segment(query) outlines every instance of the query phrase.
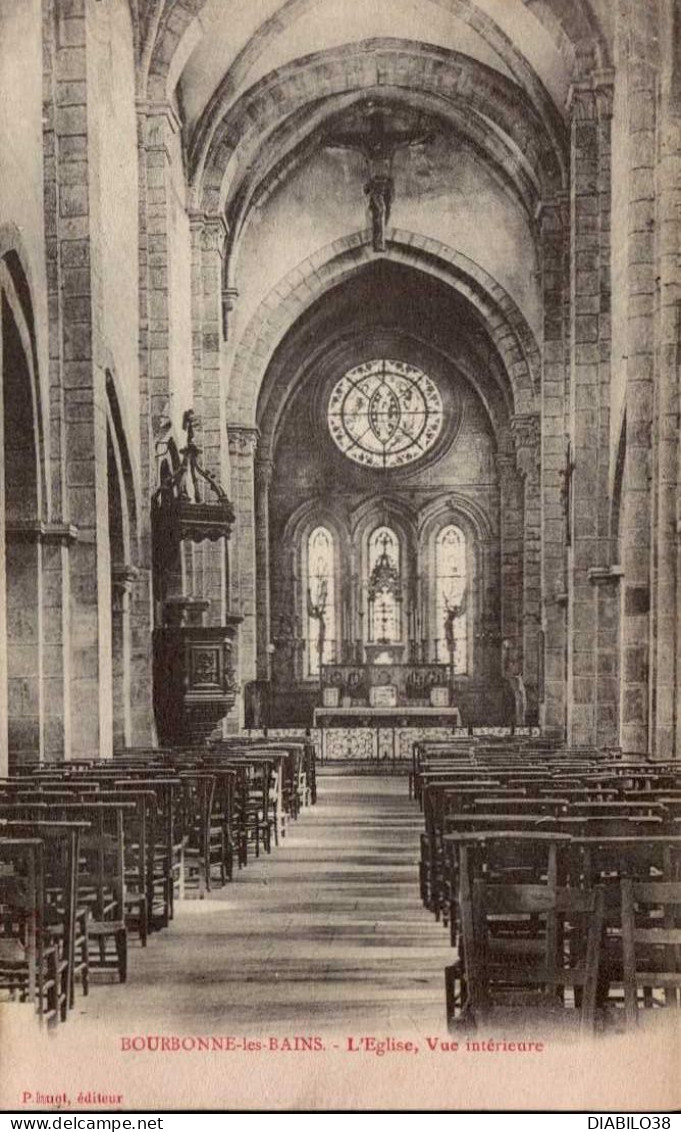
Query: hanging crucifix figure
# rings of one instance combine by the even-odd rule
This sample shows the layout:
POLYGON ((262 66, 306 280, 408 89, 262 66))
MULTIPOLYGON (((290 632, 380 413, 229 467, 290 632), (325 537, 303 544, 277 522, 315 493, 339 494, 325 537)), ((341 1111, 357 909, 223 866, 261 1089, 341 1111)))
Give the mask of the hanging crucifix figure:
POLYGON ((431 139, 432 135, 422 130, 419 116, 413 128, 391 124, 389 110, 368 102, 362 106, 362 117, 358 122, 356 115, 343 132, 334 132, 326 143, 329 148, 356 150, 363 154, 367 169, 367 180, 364 187, 371 219, 373 250, 383 253, 386 249, 386 236, 395 190, 392 170, 395 153, 402 148, 419 146, 431 139))

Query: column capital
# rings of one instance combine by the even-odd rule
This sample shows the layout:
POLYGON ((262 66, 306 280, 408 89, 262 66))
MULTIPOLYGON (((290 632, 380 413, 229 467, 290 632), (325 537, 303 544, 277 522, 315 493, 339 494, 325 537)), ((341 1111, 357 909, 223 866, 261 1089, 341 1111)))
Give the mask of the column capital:
POLYGON ((506 481, 508 477, 517 471, 517 457, 515 452, 511 451, 497 451, 494 455, 494 459, 497 472, 502 483, 506 481))
MULTIPOLYGON (((173 133, 179 133, 182 128, 182 124, 178 115, 171 103, 166 101, 154 100, 138 98, 135 103, 137 111, 147 117, 147 119, 157 119, 166 123, 171 129, 173 133)), ((149 136, 148 144, 154 145, 153 139, 149 136)))
POLYGON ((568 189, 552 195, 539 201, 535 210, 535 223, 539 225, 543 232, 567 231, 569 227, 570 209, 570 193, 568 189))
POLYGON ((614 88, 614 70, 596 70, 583 80, 571 84, 566 103, 566 108, 573 121, 598 121, 612 118, 613 112, 614 88))
POLYGON ((588 579, 591 584, 597 586, 614 585, 618 585, 622 579, 624 574, 623 567, 617 563, 612 565, 596 566, 589 568, 588 573, 588 579))
POLYGON ((65 522, 50 522, 39 520, 16 520, 6 523, 6 537, 9 542, 25 542, 40 543, 44 545, 58 545, 69 546, 78 539, 78 526, 65 522))
POLYGON ((126 597, 129 597, 132 592, 134 584, 139 576, 139 570, 133 564, 124 564, 112 565, 111 570, 112 604, 116 610, 121 610, 126 597))
POLYGON ((200 239, 202 250, 207 251, 217 251, 223 257, 226 241, 229 234, 229 230, 226 220, 222 215, 205 213, 195 209, 188 209, 187 214, 189 219, 190 231, 200 239))
POLYGON ((228 438, 228 448, 230 455, 254 458, 260 435, 259 429, 252 427, 236 424, 229 424, 227 428, 228 438))

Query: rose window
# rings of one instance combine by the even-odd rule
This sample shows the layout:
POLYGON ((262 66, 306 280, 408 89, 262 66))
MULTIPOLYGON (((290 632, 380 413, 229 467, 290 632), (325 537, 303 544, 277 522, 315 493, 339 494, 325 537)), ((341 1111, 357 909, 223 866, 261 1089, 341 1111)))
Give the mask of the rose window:
POLYGON ((432 449, 441 432, 443 423, 443 407, 438 387, 421 369, 407 363, 393 360, 374 360, 357 366, 344 375, 333 388, 328 405, 328 426, 336 445, 347 457, 359 464, 373 468, 389 468, 410 464, 432 449))

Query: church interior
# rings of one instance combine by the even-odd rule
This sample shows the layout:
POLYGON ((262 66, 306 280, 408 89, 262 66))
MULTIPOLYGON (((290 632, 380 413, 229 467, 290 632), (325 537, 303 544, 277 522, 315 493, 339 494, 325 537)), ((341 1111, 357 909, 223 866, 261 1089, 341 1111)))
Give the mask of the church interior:
POLYGON ((624 1030, 681 1003, 681 447, 681 5, 678 0, 118 0, 0 0, 0 1009, 26 1011, 57 1032, 80 1017, 133 1034, 319 1033, 367 1024, 393 1033, 462 1031, 523 997, 522 1011, 545 1009, 586 1033, 624 1030))

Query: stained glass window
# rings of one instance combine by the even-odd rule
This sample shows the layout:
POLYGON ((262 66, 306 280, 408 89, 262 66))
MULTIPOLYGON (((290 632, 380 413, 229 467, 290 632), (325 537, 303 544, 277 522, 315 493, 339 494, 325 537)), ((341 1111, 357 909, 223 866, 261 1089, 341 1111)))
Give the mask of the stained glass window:
POLYGON ((400 361, 379 359, 364 363, 352 369, 339 380, 332 391, 328 408, 328 424, 331 435, 340 450, 358 464, 373 468, 393 468, 411 463, 432 449, 442 431, 443 409, 440 393, 432 379, 415 366, 400 361))
POLYGON ((395 532, 388 527, 382 526, 375 530, 369 540, 368 566, 369 638, 371 642, 394 643, 401 639, 401 628, 400 605, 401 600, 400 545, 395 532))
POLYGON ((306 575, 307 579, 307 669, 309 676, 319 676, 321 664, 333 663, 336 631, 335 610, 335 583, 334 542, 332 533, 321 525, 312 531, 307 541, 306 575))
POLYGON ((464 674, 468 671, 467 610, 466 541, 463 533, 457 526, 449 525, 440 531, 436 540, 436 636, 438 643, 438 659, 444 663, 452 663, 456 674, 464 674))

